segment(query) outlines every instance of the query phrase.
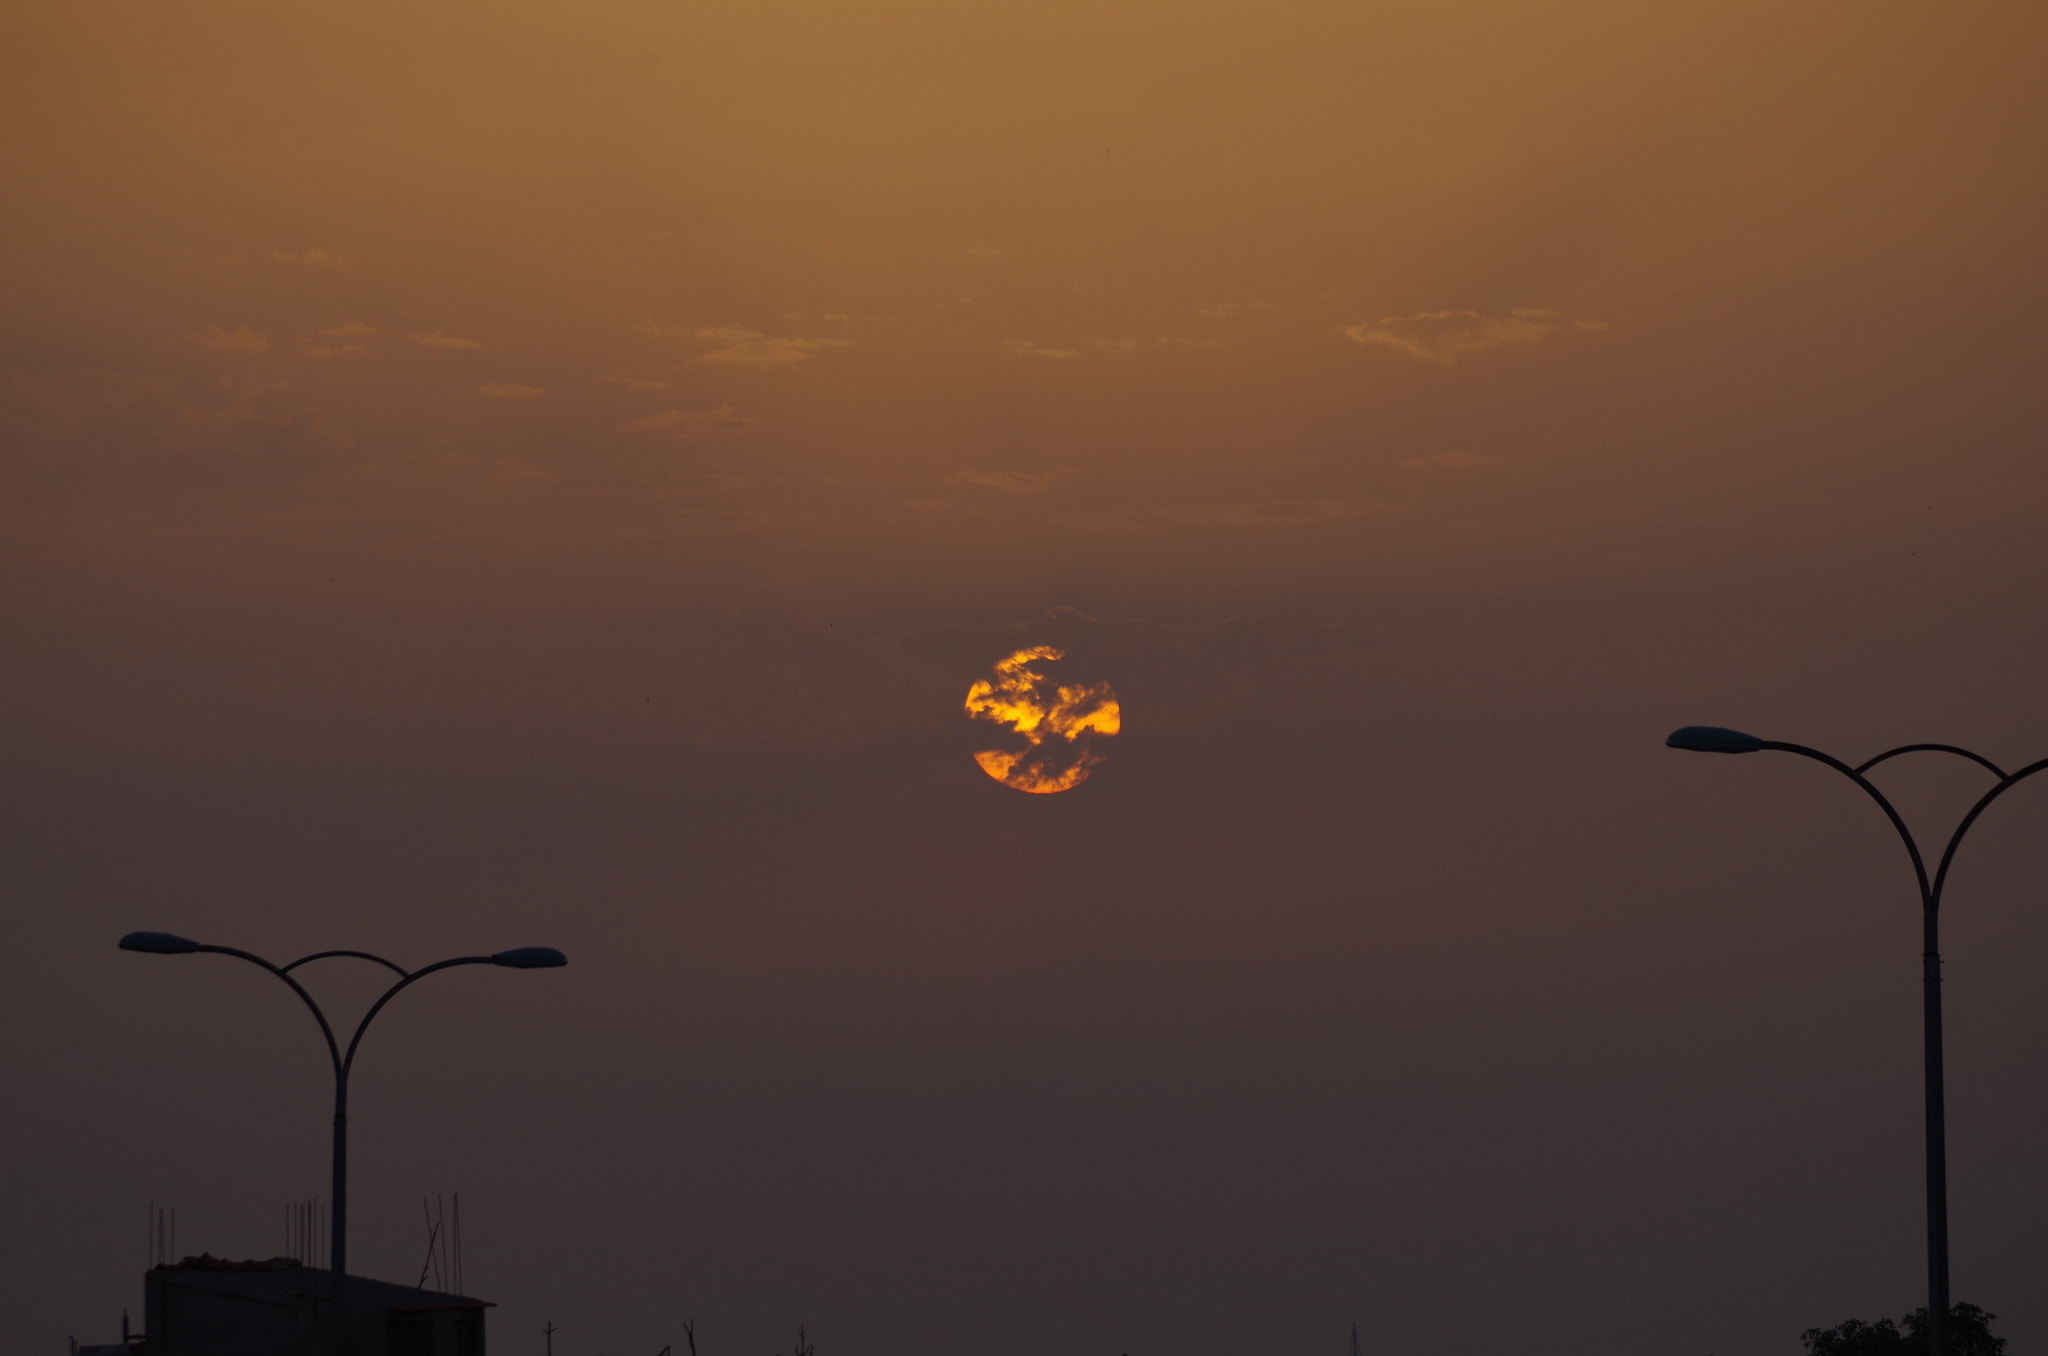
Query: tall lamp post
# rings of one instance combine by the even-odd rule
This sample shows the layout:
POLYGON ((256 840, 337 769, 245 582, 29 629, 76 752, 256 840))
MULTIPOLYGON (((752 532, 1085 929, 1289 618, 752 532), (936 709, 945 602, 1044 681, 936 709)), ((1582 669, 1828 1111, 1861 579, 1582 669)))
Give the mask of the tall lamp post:
POLYGON ((1891 749, 1853 767, 1827 754, 1798 744, 1769 740, 1721 727, 1688 726, 1671 733, 1666 742, 1669 747, 1690 751, 1734 754, 1778 750, 1817 760, 1852 780, 1883 809, 1905 846, 1916 875, 1923 914, 1923 998, 1925 1153, 1930 1356, 1951 1356, 1940 959, 1938 940, 1939 906, 1951 863, 1966 833, 1990 804, 2021 780, 2048 768, 2047 758, 2009 774, 1984 756, 1955 746, 1929 743, 1911 744, 1891 749), (1930 881, 1922 851, 1898 811, 1864 773, 1876 765, 1901 754, 1926 751, 1949 754, 1973 761, 1999 780, 1978 799, 1953 830, 1930 881))
POLYGON ((120 939, 120 949, 155 954, 213 953, 237 957, 263 968, 287 984, 312 1012, 326 1041, 335 1080, 332 1150, 330 1257, 333 1356, 346 1356, 347 1101, 349 1075, 361 1040, 370 1022, 397 993, 429 974, 461 965, 486 964, 516 969, 552 968, 567 965, 566 956, 552 947, 530 947, 440 961, 410 972, 390 961, 367 952, 348 950, 322 951, 280 966, 246 951, 230 947, 202 944, 172 933, 132 932, 120 939), (344 1051, 321 1007, 290 972, 300 966, 329 957, 354 957, 385 966, 400 977, 364 1013, 344 1051))

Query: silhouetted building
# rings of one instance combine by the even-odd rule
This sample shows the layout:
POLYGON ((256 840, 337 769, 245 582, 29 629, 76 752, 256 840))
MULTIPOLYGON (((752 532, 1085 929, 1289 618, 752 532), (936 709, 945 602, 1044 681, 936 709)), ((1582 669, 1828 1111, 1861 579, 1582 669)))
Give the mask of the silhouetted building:
MULTIPOLYGON (((331 1292, 331 1273, 286 1258, 234 1262, 203 1256, 156 1267, 146 1273, 146 1323, 143 1341, 128 1349, 135 1356, 326 1356, 331 1292)), ((346 1356, 484 1356, 484 1313, 490 1302, 349 1275, 346 1282, 349 1345, 346 1356)))
POLYGON ((136 1334, 131 1337, 127 1332, 127 1317, 124 1311, 124 1336, 119 1344, 80 1345, 74 1337, 70 1343, 70 1356, 146 1356, 146 1348, 143 1344, 142 1335, 136 1334))

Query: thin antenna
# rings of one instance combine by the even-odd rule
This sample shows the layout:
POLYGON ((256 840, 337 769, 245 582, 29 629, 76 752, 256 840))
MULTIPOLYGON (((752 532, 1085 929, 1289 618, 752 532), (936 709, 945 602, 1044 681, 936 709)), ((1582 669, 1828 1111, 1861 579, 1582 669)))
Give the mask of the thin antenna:
POLYGON ((175 1209, 149 1202, 148 1241, 151 1267, 172 1265, 175 1248, 175 1209))
POLYGON ((288 1227, 287 1255, 304 1268, 318 1268, 320 1264, 318 1231, 316 1225, 317 1200, 306 1198, 291 1203, 286 1207, 288 1227))
POLYGON ((428 1228, 427 1251, 416 1288, 425 1289, 430 1275, 435 1270, 438 1229, 434 1222, 427 1200, 424 1196, 422 1200, 423 1218, 428 1228))
POLYGON ((456 1294, 465 1294, 464 1281, 461 1220, 460 1216, 459 1193, 453 1195, 454 1215, 454 1288, 456 1294))
POLYGON ((552 1336, 557 1329, 550 1319, 543 1329, 546 1340, 546 1356, 552 1356, 552 1336))
POLYGON ((1354 1321, 1351 1325, 1350 1350, 1350 1356, 1360 1356, 1360 1349, 1358 1329, 1358 1324, 1354 1321))

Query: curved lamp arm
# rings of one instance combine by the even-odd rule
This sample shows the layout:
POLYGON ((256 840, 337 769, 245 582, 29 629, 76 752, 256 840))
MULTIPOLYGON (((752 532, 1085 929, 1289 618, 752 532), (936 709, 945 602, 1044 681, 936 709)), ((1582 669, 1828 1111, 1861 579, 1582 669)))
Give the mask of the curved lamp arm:
POLYGON ((1932 888, 1921 852, 1902 817, 1881 791, 1858 770, 1825 753, 1800 745, 1779 741, 1759 740, 1759 747, 1764 750, 1784 751, 1800 755, 1822 763, 1840 772, 1862 788, 1884 811, 1892 823, 1908 853, 1915 871, 1924 909, 1934 911, 1938 901, 1938 893, 1932 888))
POLYGON ((256 965, 274 975, 290 987, 311 1011, 319 1025, 329 1051, 330 1059, 337 1077, 343 1076, 345 1065, 332 1029, 321 1008, 308 992, 286 972, 293 966, 280 967, 258 956, 235 948, 197 943, 171 933, 133 932, 124 936, 118 944, 121 949, 157 954, 213 953, 234 956, 256 965))
POLYGON ((2047 758, 2008 774, 1987 758, 1957 746, 1933 743, 1911 744, 1883 752, 1854 768, 1820 751, 1787 742, 1766 740, 1722 727, 1687 726, 1671 733, 1666 746, 1692 751, 1738 753, 1771 750, 1791 752, 1824 763, 1856 782, 1883 808, 1897 830, 1913 862, 1925 910, 1930 916, 1937 913, 1946 878, 1960 843, 1977 818, 1997 798, 2020 781, 2048 767, 2047 758), (1863 773, 1892 757, 1919 751, 1941 752, 1965 758, 1989 770, 2001 780, 1981 796, 1953 831, 1930 883, 1921 853, 1898 812, 1863 773))
POLYGON ((451 959, 429 965, 411 973, 400 972, 403 977, 389 988, 368 1010, 358 1024, 347 1050, 338 1067, 341 1078, 346 1081, 361 1040, 369 1024, 387 1003, 401 991, 416 981, 434 972, 460 965, 494 963, 491 956, 476 956, 451 959))
POLYGON ((1955 746, 1935 743, 1923 743, 1903 746, 1882 753, 1868 760, 1855 769, 1859 773, 1866 772, 1877 764, 1902 754, 1923 751, 1943 752, 1962 757, 1979 764, 2003 780, 2007 775, 1995 763, 1972 751, 1955 746))
POLYGON ((202 944, 175 934, 152 932, 130 932, 118 944, 121 949, 154 954, 214 953, 233 956, 257 965, 286 983, 314 1015, 327 1045, 333 1069, 339 1083, 345 1085, 357 1049, 370 1021, 399 991, 428 974, 458 965, 489 964, 518 969, 555 968, 566 965, 566 957, 557 949, 545 947, 517 948, 488 955, 454 958, 408 972, 390 960, 363 951, 333 950, 308 955, 281 967, 251 953, 236 948, 202 944), (368 960, 394 971, 401 977, 370 1008, 358 1025, 344 1054, 320 1005, 288 972, 309 962, 332 957, 348 957, 368 960))
POLYGON ((368 1010, 359 1022, 345 1053, 338 1061, 337 1070, 341 1082, 346 1083, 361 1040, 371 1022, 388 1002, 406 987, 429 974, 457 966, 475 964, 489 964, 518 969, 553 968, 566 966, 566 957, 554 948, 531 947, 508 950, 490 955, 453 958, 432 964, 408 973, 392 962, 368 953, 353 951, 330 951, 303 958, 292 965, 332 956, 350 956, 371 960, 386 966, 402 976, 368 1010))
POLYGON ((1933 897, 1938 902, 1949 869, 1963 836, 1977 818, 1994 800, 2020 781, 2036 773, 2048 768, 2048 759, 2043 759, 2025 767, 2010 775, 2002 775, 2002 780, 1983 795, 1959 823, 1944 851, 1937 870, 1933 886, 1933 897))
POLYGON ((305 956, 282 967, 283 970, 288 971, 310 962, 333 957, 345 957, 365 959, 384 966, 402 977, 408 973, 400 966, 384 958, 370 953, 353 950, 331 950, 305 956))

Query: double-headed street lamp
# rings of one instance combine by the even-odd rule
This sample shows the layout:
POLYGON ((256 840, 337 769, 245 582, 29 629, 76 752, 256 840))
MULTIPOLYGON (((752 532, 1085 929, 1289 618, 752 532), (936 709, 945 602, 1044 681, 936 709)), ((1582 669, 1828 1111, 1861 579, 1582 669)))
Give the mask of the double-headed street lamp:
POLYGON ((461 965, 486 964, 516 969, 552 968, 567 965, 562 952, 548 947, 519 948, 488 955, 448 959, 410 972, 379 956, 355 950, 333 950, 308 955, 281 967, 253 954, 235 948, 199 943, 178 935, 155 932, 133 932, 120 939, 120 949, 155 954, 215 953, 237 957, 263 968, 287 984, 311 1010, 326 1040, 335 1079, 332 1153, 330 1257, 333 1356, 344 1356, 346 1349, 347 1094, 349 1075, 363 1034, 376 1015, 397 993, 430 973, 461 965), (344 1051, 321 1007, 289 972, 300 966, 331 957, 354 957, 383 965, 400 977, 364 1014, 344 1051))
POLYGON ((1964 835, 1992 802, 2021 780, 2048 768, 2047 758, 2008 774, 1992 761, 1966 749, 1944 744, 1912 744, 1891 749, 1853 767, 1827 754, 1796 744, 1769 740, 1721 727, 1687 726, 1670 734, 1667 746, 1690 751, 1738 754, 1769 750, 1794 753, 1829 766, 1857 784, 1883 809, 1906 847, 1917 878, 1923 912, 1923 1001, 1926 1186, 1930 1356, 1950 1356, 1950 1309, 1940 975, 1938 923, 1940 901, 1951 864, 1964 835), (1953 830, 1931 880, 1921 850, 1900 814, 1865 774, 1872 767, 1898 755, 1923 751, 1956 755, 1982 766, 2000 780, 1980 797, 1953 830))

